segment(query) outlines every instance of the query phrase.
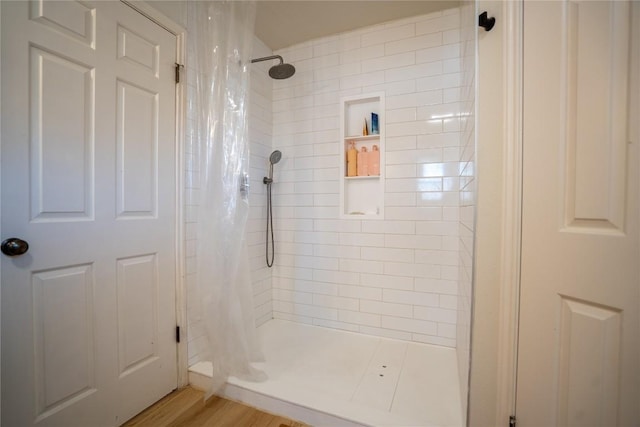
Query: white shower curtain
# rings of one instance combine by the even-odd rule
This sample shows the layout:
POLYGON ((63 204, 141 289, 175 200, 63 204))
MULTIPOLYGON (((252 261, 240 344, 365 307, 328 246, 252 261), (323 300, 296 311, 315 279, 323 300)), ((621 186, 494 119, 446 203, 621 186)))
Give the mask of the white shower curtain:
POLYGON ((249 72, 256 4, 252 1, 188 1, 189 46, 187 62, 189 83, 188 101, 189 117, 193 118, 188 127, 197 148, 196 158, 199 158, 199 207, 197 217, 197 297, 209 342, 208 358, 213 364, 213 379, 207 397, 223 386, 230 375, 251 380, 264 380, 264 374, 251 366, 251 362, 261 360, 255 327, 250 274, 245 236, 245 226, 248 214, 248 151, 249 147, 247 123, 248 114, 249 72))

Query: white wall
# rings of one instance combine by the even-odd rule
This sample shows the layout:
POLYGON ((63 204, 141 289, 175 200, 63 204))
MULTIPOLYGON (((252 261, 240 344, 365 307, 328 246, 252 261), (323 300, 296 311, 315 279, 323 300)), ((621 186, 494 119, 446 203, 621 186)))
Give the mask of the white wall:
MULTIPOLYGON (((266 199, 266 187, 263 182, 263 177, 268 174, 269 157, 272 145, 272 105, 273 81, 268 74, 268 69, 274 63, 263 62, 253 64, 251 71, 249 115, 250 163, 251 188, 250 193, 250 212, 247 224, 247 239, 249 248, 253 285, 256 322, 258 326, 273 318, 272 305, 271 271, 267 268, 265 258, 266 199)), ((268 56, 273 54, 271 50, 255 37, 253 52, 253 58, 268 56)))
POLYGON ((283 152, 283 159, 276 167, 274 190, 276 229, 276 263, 273 272, 274 317, 370 334, 450 346, 456 346, 456 323, 458 304, 460 125, 462 75, 459 38, 459 10, 452 10, 379 25, 294 46, 278 52, 299 71, 292 78, 274 83, 273 126, 273 146, 283 152), (375 91, 386 92, 386 169, 385 220, 340 220, 338 215, 340 143, 339 130, 339 97, 375 91), (437 119, 432 116, 450 115, 451 119, 437 119))
POLYGON ((186 7, 186 1, 174 0, 145 0, 145 2, 159 11, 166 16, 172 19, 176 23, 180 25, 185 28, 187 27, 186 7))

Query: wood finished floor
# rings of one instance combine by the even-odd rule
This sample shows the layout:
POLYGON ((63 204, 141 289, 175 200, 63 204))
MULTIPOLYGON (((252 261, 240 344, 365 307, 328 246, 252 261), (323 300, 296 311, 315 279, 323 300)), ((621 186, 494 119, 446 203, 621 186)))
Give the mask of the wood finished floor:
POLYGON ((222 398, 214 396, 205 403, 202 398, 204 393, 189 387, 175 391, 124 424, 123 427, 221 427, 225 426, 242 427, 309 427, 305 424, 261 411, 255 408, 222 398))

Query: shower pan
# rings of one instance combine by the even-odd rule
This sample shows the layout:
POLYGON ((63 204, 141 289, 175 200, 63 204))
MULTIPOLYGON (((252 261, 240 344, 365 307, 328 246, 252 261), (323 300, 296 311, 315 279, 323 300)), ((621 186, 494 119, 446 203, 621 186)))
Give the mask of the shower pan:
MULTIPOLYGON (((340 331, 278 319, 274 319, 257 328, 262 339, 265 362, 258 364, 270 379, 263 382, 253 382, 231 377, 223 392, 225 396, 274 413, 284 414, 317 427, 406 426, 433 426, 461 427, 463 423, 460 408, 461 404, 457 384, 457 369, 454 349, 437 347, 344 331, 340 331)), ((206 384, 210 368, 207 363, 199 363, 190 368, 190 381, 196 388, 202 382, 206 384)))

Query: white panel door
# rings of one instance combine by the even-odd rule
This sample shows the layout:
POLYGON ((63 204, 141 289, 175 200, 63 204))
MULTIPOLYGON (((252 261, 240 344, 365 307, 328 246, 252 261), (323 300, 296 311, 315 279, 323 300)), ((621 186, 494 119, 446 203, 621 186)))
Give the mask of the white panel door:
POLYGON ((174 65, 176 57, 176 37, 121 2, 32 1, 2 2, 2 238, 19 237, 31 245, 27 254, 14 257, 2 256, 2 426, 117 426, 174 389, 177 384, 175 329, 176 202, 174 65))
POLYGON ((639 246, 640 90, 640 3, 619 1, 530 1, 524 5, 524 158, 522 265, 516 413, 518 426, 637 426, 640 419, 640 254, 639 246))

